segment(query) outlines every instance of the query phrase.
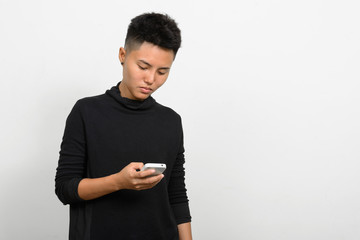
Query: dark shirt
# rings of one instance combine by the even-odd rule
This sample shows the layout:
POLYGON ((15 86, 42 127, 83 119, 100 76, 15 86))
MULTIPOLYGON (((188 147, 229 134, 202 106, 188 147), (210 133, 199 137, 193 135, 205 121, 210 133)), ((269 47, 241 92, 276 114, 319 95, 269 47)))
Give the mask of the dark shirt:
POLYGON ((81 99, 76 103, 67 119, 55 181, 55 191, 59 199, 65 204, 70 204, 70 226, 69 239, 128 239, 148 239, 165 240, 178 239, 177 225, 191 221, 184 179, 184 155, 182 126, 180 116, 170 108, 160 105, 151 96, 142 102, 121 97, 118 84, 102 95, 81 99), (78 184, 82 178, 95 178, 107 176, 118 172, 132 162, 144 162, 164 163, 168 166, 164 173, 164 178, 154 188, 140 191, 130 190, 121 190, 93 200, 85 201, 78 196, 78 184))

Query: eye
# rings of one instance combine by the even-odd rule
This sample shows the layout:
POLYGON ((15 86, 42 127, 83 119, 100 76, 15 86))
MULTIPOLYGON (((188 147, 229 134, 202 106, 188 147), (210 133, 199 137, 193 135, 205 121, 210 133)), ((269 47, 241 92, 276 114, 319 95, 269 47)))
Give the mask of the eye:
POLYGON ((158 69, 158 74, 161 75, 165 75, 169 73, 169 69, 158 69))
POLYGON ((144 67, 143 67, 139 65, 137 66, 142 70, 146 70, 148 68, 144 67))

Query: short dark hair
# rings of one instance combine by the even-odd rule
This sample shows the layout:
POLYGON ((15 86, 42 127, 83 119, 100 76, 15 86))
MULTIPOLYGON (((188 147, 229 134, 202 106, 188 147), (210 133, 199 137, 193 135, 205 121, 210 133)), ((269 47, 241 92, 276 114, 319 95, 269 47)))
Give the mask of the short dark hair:
POLYGON ((176 23, 172 18, 165 14, 153 13, 145 13, 132 19, 127 31, 127 35, 125 41, 125 47, 131 50, 136 45, 140 45, 145 42, 148 42, 163 48, 172 50, 175 56, 181 44, 181 32, 176 23))

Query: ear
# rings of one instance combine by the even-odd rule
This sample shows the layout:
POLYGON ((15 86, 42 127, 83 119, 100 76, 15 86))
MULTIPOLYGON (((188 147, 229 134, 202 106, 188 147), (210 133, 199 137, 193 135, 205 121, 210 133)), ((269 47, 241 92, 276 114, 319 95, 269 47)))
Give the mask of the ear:
POLYGON ((124 61, 125 61, 126 51, 123 47, 120 47, 119 52, 119 59, 121 64, 123 65, 124 61))

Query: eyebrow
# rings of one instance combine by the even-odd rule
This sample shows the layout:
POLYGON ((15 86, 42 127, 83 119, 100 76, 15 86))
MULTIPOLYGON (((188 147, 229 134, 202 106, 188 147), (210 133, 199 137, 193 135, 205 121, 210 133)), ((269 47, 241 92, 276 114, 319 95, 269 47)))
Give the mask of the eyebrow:
MULTIPOLYGON (((138 61, 150 67, 152 67, 152 65, 144 60, 139 59, 141 60, 138 61)), ((168 70, 171 68, 169 67, 161 67, 158 69, 168 70)))

